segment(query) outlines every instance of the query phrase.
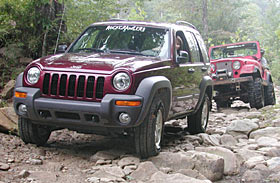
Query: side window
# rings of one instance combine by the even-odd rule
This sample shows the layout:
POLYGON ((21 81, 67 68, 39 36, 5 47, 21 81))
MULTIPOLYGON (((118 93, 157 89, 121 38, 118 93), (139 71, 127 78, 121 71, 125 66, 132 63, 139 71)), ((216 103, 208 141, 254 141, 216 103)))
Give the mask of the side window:
MULTIPOLYGON (((176 41, 175 48, 176 46, 176 51, 177 57, 180 53, 180 51, 185 51, 189 52, 190 48, 189 50, 189 44, 188 46, 187 40, 183 32, 184 31, 177 31, 176 34, 175 43, 176 41)), ((190 56, 190 52, 189 54, 189 58, 188 59, 190 63, 191 61, 190 56)))
POLYGON ((209 61, 207 50, 207 49, 201 36, 197 34, 196 33, 196 37, 201 51, 204 62, 208 63, 209 61))
POLYGON ((194 62, 200 62, 201 58, 200 60, 200 53, 199 48, 197 44, 196 40, 194 36, 191 32, 185 32, 185 36, 187 40, 189 46, 191 57, 191 61, 194 62))

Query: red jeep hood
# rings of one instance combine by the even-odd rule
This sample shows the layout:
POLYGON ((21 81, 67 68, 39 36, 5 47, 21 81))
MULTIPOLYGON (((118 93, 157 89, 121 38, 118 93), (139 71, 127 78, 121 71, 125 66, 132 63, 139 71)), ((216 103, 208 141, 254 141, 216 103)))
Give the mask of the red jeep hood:
POLYGON ((234 58, 226 58, 214 60, 211 60, 211 63, 223 62, 228 61, 234 61, 249 62, 259 62, 251 57, 236 57, 234 58))
POLYGON ((43 70, 66 71, 85 72, 89 72, 109 74, 116 69, 121 68, 128 70, 134 71, 143 69, 150 65, 150 66, 155 62, 161 61, 160 58, 129 55, 119 54, 101 53, 91 54, 79 54, 67 53, 65 54, 60 54, 44 57, 34 61, 32 65, 35 63, 39 65, 43 70))

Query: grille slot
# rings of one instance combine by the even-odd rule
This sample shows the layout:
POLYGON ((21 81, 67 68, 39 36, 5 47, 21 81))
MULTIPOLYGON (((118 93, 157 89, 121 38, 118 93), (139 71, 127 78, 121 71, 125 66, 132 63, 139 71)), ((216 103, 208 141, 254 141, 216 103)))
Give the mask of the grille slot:
POLYGON ((69 74, 71 75, 55 73, 53 74, 49 73, 45 73, 44 78, 42 86, 42 93, 44 96, 51 97, 63 97, 63 99, 77 99, 89 100, 102 99, 103 97, 105 77, 88 76, 84 75, 79 75, 69 74))

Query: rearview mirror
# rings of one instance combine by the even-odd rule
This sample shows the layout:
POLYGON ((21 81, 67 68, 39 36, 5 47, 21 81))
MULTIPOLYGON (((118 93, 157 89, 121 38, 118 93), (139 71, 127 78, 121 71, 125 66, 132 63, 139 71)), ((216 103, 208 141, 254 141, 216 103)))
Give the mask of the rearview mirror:
POLYGON ((179 51, 179 54, 177 58, 177 62, 178 64, 185 63, 189 61, 189 55, 187 51, 179 51))

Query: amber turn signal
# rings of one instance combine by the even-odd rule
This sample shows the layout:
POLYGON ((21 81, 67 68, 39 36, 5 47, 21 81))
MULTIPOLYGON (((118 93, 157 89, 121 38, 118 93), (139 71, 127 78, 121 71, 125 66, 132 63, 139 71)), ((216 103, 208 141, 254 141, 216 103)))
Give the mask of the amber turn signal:
POLYGON ((15 92, 15 97, 22 98, 26 98, 27 97, 27 93, 23 92, 15 92))
POLYGON ((137 106, 141 105, 141 101, 117 101, 114 103, 118 106, 137 106))

